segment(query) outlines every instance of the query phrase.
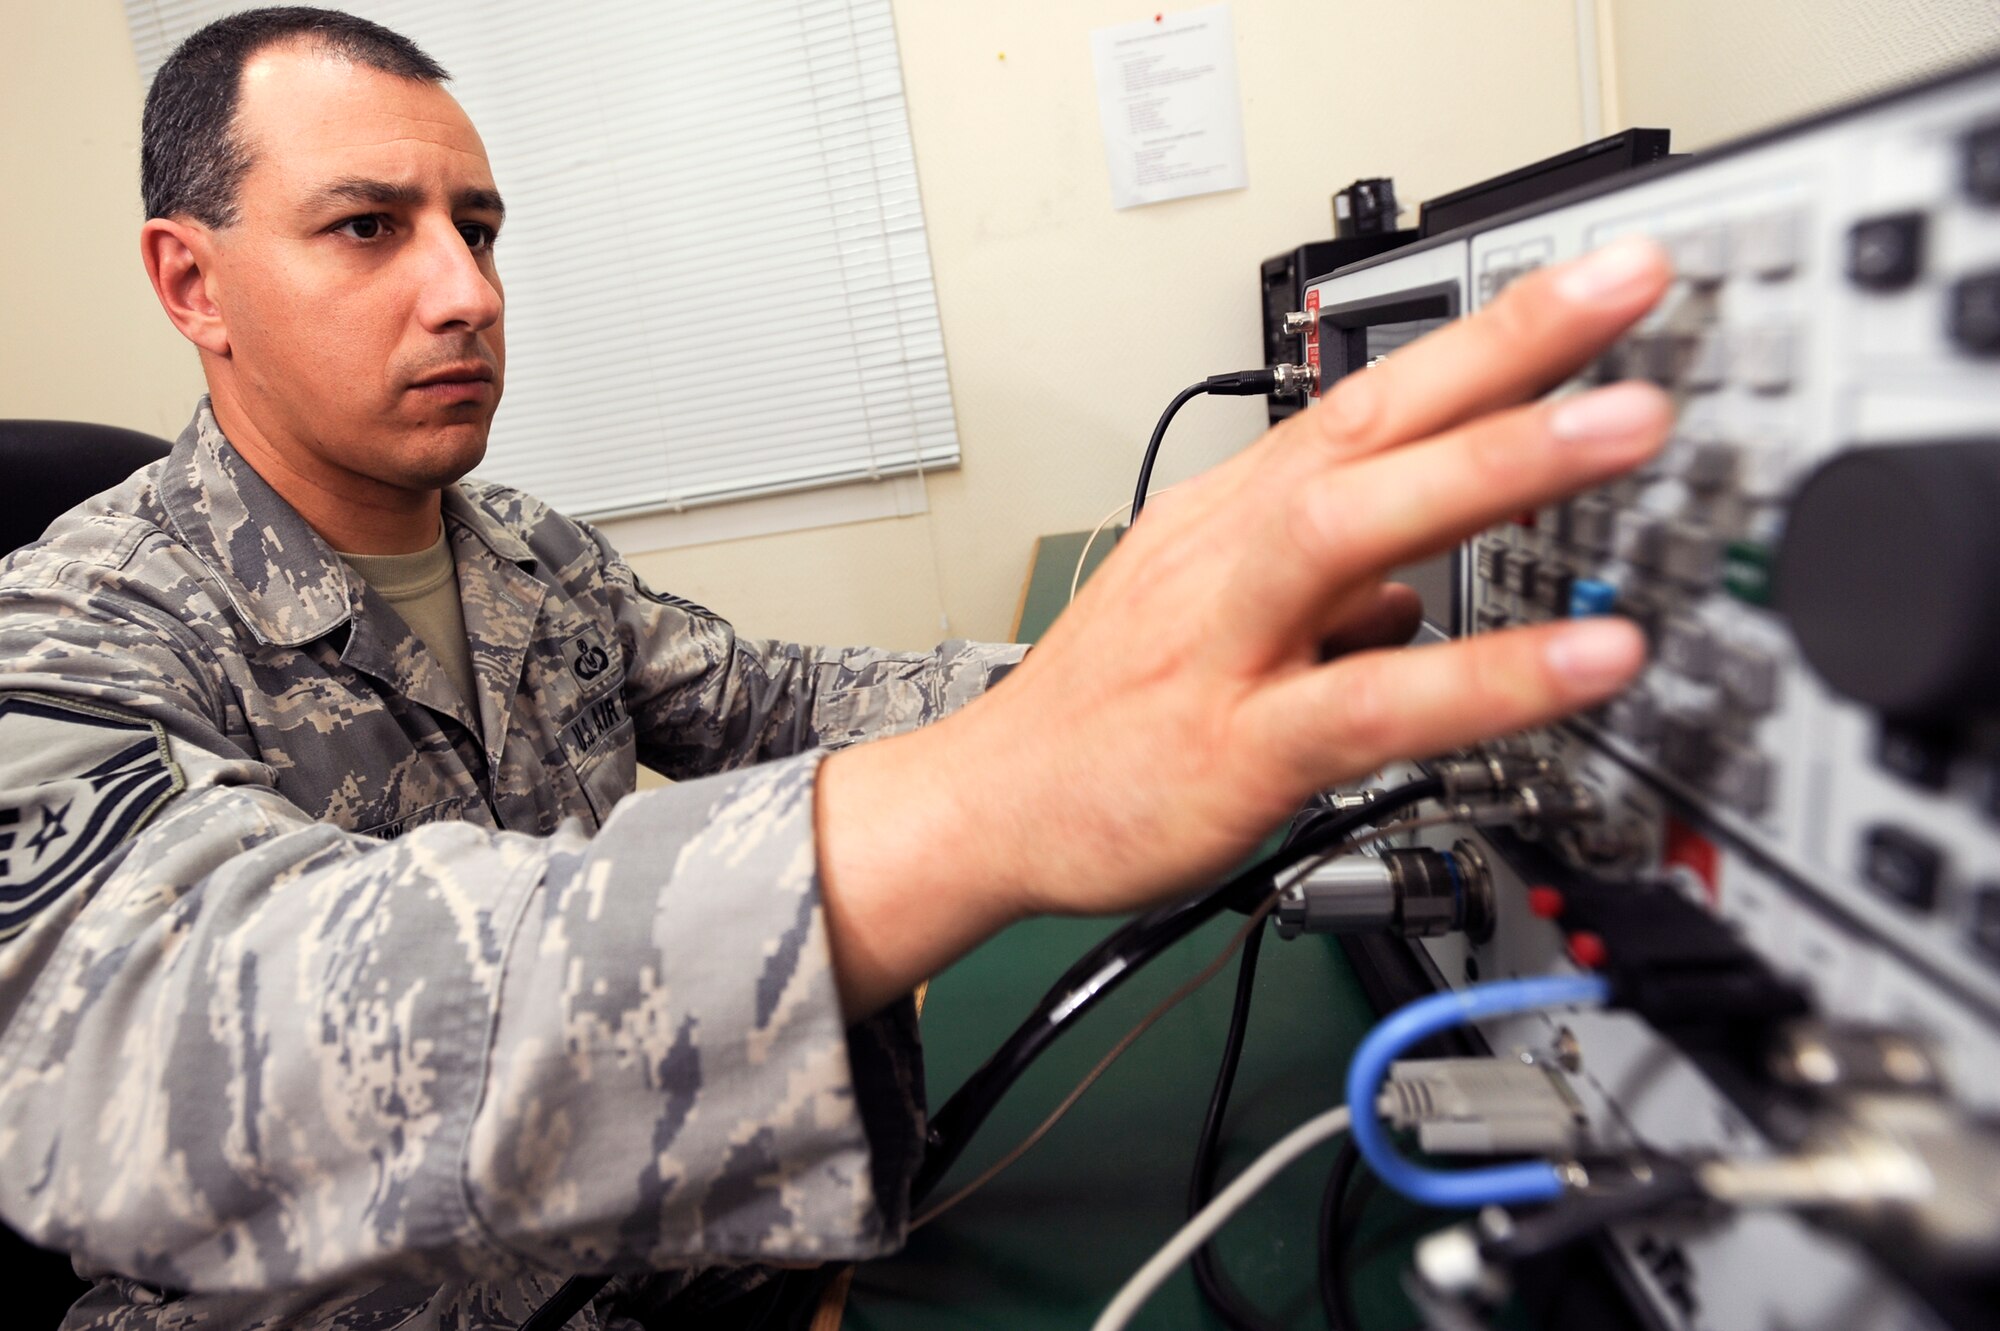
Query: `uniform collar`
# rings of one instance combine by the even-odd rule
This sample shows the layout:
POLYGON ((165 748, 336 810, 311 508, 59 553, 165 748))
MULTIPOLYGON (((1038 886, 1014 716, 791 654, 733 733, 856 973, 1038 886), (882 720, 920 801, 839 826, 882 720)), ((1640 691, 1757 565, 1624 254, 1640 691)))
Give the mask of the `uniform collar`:
MULTIPOLYGON (((237 612, 262 645, 297 647, 321 638, 353 619, 355 589, 350 589, 350 575, 336 553, 230 444, 216 422, 208 397, 204 396, 166 463, 160 482, 161 500, 179 538, 222 584, 237 612)), ((444 491, 443 508, 499 557, 532 572, 536 563, 526 544, 486 508, 455 485, 444 491)))
POLYGON ((536 566, 536 558, 525 542, 481 499, 455 483, 443 492, 442 503, 444 516, 448 524, 455 521, 467 528, 496 556, 532 573, 536 566))

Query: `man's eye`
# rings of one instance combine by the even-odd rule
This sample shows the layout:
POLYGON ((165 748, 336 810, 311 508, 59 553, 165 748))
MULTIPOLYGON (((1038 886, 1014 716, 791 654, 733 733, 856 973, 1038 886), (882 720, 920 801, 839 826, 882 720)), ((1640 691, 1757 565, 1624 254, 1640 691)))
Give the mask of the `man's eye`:
POLYGON ((386 219, 378 214, 356 216, 337 224, 333 229, 334 233, 346 234, 356 239, 365 241, 377 239, 386 231, 386 219))
POLYGON ((476 253, 480 253, 490 249, 497 239, 497 229, 482 223, 469 223, 458 223, 458 230, 470 250, 476 253))

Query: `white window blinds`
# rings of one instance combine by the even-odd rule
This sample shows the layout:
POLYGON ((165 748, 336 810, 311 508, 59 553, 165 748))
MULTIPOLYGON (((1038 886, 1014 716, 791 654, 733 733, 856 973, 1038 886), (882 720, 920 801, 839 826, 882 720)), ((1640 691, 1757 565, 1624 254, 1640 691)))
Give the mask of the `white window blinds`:
MULTIPOLYGON (((482 476, 514 484, 577 516, 611 517, 955 465, 958 447, 888 0, 602 0, 574 7, 519 0, 473 6, 436 0, 356 0, 341 7, 406 34, 454 74, 451 88, 481 131, 510 215, 497 255, 508 296, 508 382, 482 476)), ((200 24, 248 5, 193 0, 125 0, 143 80, 200 24)))

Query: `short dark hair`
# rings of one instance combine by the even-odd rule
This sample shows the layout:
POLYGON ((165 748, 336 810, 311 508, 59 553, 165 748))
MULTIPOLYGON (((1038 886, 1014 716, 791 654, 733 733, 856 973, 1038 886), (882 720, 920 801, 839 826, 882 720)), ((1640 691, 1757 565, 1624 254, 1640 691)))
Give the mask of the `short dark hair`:
POLYGON ((147 97, 142 120, 141 183, 147 218, 190 216, 211 227, 227 227, 238 218, 238 186, 254 160, 251 149, 238 132, 235 124, 242 69, 252 56, 272 45, 295 41, 308 43, 323 52, 400 77, 436 84, 449 80, 449 74, 409 39, 368 20, 340 12, 297 5, 249 9, 209 23, 186 38, 159 68, 147 97))

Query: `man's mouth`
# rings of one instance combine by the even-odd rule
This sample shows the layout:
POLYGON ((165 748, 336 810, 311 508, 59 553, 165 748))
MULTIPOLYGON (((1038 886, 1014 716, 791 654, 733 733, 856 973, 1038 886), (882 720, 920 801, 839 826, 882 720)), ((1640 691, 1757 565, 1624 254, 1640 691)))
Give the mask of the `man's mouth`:
POLYGON ((473 361, 441 367, 427 372, 411 382, 411 389, 427 398, 446 403, 483 401, 492 395, 495 376, 493 367, 485 362, 473 361))
POLYGON ((414 387, 427 387, 439 384, 449 384, 475 382, 491 382, 495 378, 493 367, 483 362, 467 362, 433 370, 413 381, 414 387))

